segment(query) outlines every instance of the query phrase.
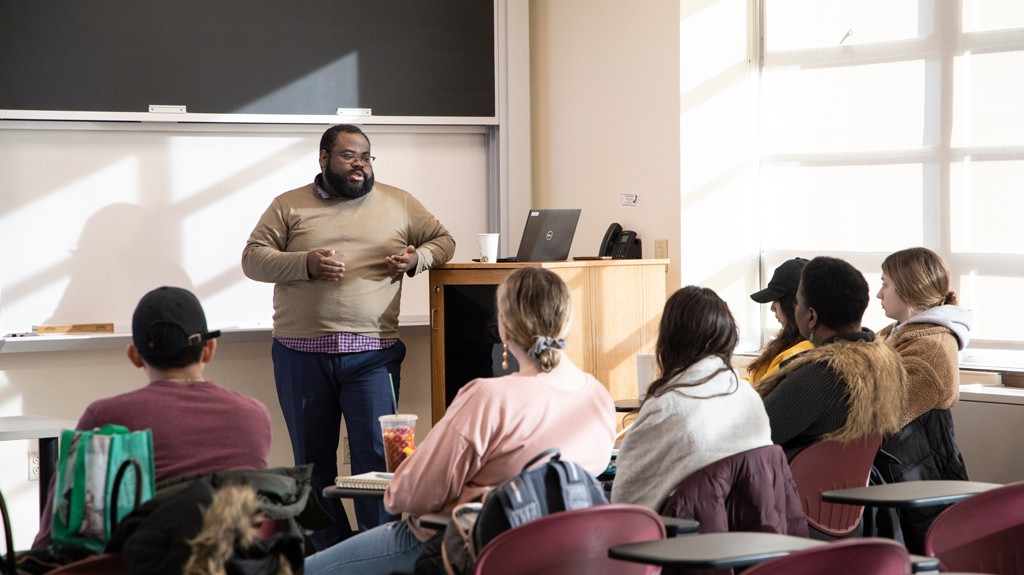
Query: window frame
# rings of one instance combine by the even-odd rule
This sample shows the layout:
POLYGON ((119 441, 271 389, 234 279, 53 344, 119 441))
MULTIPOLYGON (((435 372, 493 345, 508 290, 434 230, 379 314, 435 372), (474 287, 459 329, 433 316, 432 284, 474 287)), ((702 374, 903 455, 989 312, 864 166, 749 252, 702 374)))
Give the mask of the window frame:
MULTIPOLYGON (((759 152, 755 179, 762 185, 762 171, 766 168, 790 164, 811 167, 879 166, 889 164, 918 164, 922 171, 922 245, 931 248, 944 258, 951 270, 953 289, 962 294, 960 278, 973 274, 1024 279, 1024 248, 1015 253, 954 252, 952 237, 952 170, 954 165, 968 161, 972 163, 999 161, 1024 162, 1024 135, 1018 145, 978 145, 954 146, 952 140, 955 112, 953 106, 956 59, 963 54, 977 55, 1024 51, 1024 28, 968 32, 962 31, 962 3, 937 0, 919 2, 918 23, 935 22, 932 32, 917 38, 867 44, 768 51, 766 16, 773 0, 757 0, 754 21, 758 45, 752 47, 757 64, 759 107, 764 103, 762 83, 765 73, 795 67, 805 71, 917 60, 924 61, 924 134, 921 147, 915 149, 817 152, 811 151, 759 152)), ((961 368, 1024 370, 1024 333, 1024 329, 1017 340, 973 339, 961 356, 961 368)), ((823 252, 810 245, 781 249, 765 246, 762 237, 761 258, 762 285, 770 278, 771 270, 785 259, 810 254, 842 257, 864 272, 877 273, 888 252, 823 252)), ((761 336, 766 341, 774 330, 761 314, 761 336)), ((772 201, 762 193, 759 202, 772 201)), ((770 111, 760 109, 761 116, 770 111)))

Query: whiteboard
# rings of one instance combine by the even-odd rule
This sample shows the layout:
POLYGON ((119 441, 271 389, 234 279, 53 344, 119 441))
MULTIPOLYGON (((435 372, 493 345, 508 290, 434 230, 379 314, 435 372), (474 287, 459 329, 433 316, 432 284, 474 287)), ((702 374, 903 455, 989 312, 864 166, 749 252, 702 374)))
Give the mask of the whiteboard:
MULTIPOLYGON (((240 268, 241 252, 256 221, 275 196, 310 182, 318 171, 319 138, 326 127, 225 126, 170 130, 134 125, 119 127, 62 127, 57 122, 14 127, 0 125, 0 231, 7 240, 0 243, 0 334, 29 331, 34 324, 114 322, 117 331, 129 332, 131 315, 140 296, 159 285, 177 285, 193 290, 204 304, 211 328, 258 328, 272 325, 272 285, 246 279, 240 268)), ((467 261, 476 256, 475 236, 487 223, 488 133, 485 127, 364 127, 372 142, 377 180, 411 191, 449 230, 458 242, 454 261, 467 261)), ((428 315, 427 273, 405 281, 402 303, 402 318, 428 315)))

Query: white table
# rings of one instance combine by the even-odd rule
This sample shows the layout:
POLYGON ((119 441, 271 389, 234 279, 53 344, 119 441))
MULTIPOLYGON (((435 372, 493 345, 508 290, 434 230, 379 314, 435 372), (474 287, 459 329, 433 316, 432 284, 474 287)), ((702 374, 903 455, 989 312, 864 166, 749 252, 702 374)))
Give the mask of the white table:
POLYGON ((78 421, 59 419, 45 416, 25 415, 0 417, 0 441, 13 440, 35 439, 39 441, 40 470, 39 487, 39 510, 41 515, 47 499, 47 494, 51 479, 57 470, 58 452, 58 440, 63 429, 74 429, 78 421))

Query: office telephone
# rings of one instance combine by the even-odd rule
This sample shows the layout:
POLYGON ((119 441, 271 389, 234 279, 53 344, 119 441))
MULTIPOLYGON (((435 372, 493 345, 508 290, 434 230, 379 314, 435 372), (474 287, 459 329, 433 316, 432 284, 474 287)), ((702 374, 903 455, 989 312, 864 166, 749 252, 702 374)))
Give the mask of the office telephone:
POLYGON ((601 244, 598 255, 601 256, 609 256, 613 259, 640 259, 642 256, 641 240, 637 237, 637 232, 629 230, 623 230, 620 224, 616 223, 612 223, 606 232, 601 244))

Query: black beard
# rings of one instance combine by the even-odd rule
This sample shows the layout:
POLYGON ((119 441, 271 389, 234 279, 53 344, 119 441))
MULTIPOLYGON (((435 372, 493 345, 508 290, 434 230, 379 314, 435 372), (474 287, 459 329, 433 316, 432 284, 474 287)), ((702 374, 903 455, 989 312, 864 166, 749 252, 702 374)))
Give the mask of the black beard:
POLYGON ((323 175, 330 188, 328 191, 334 197, 341 198, 356 199, 364 196, 369 193, 374 184, 374 177, 372 173, 368 174, 364 172, 364 180, 360 183, 352 183, 329 168, 324 170, 323 175))

